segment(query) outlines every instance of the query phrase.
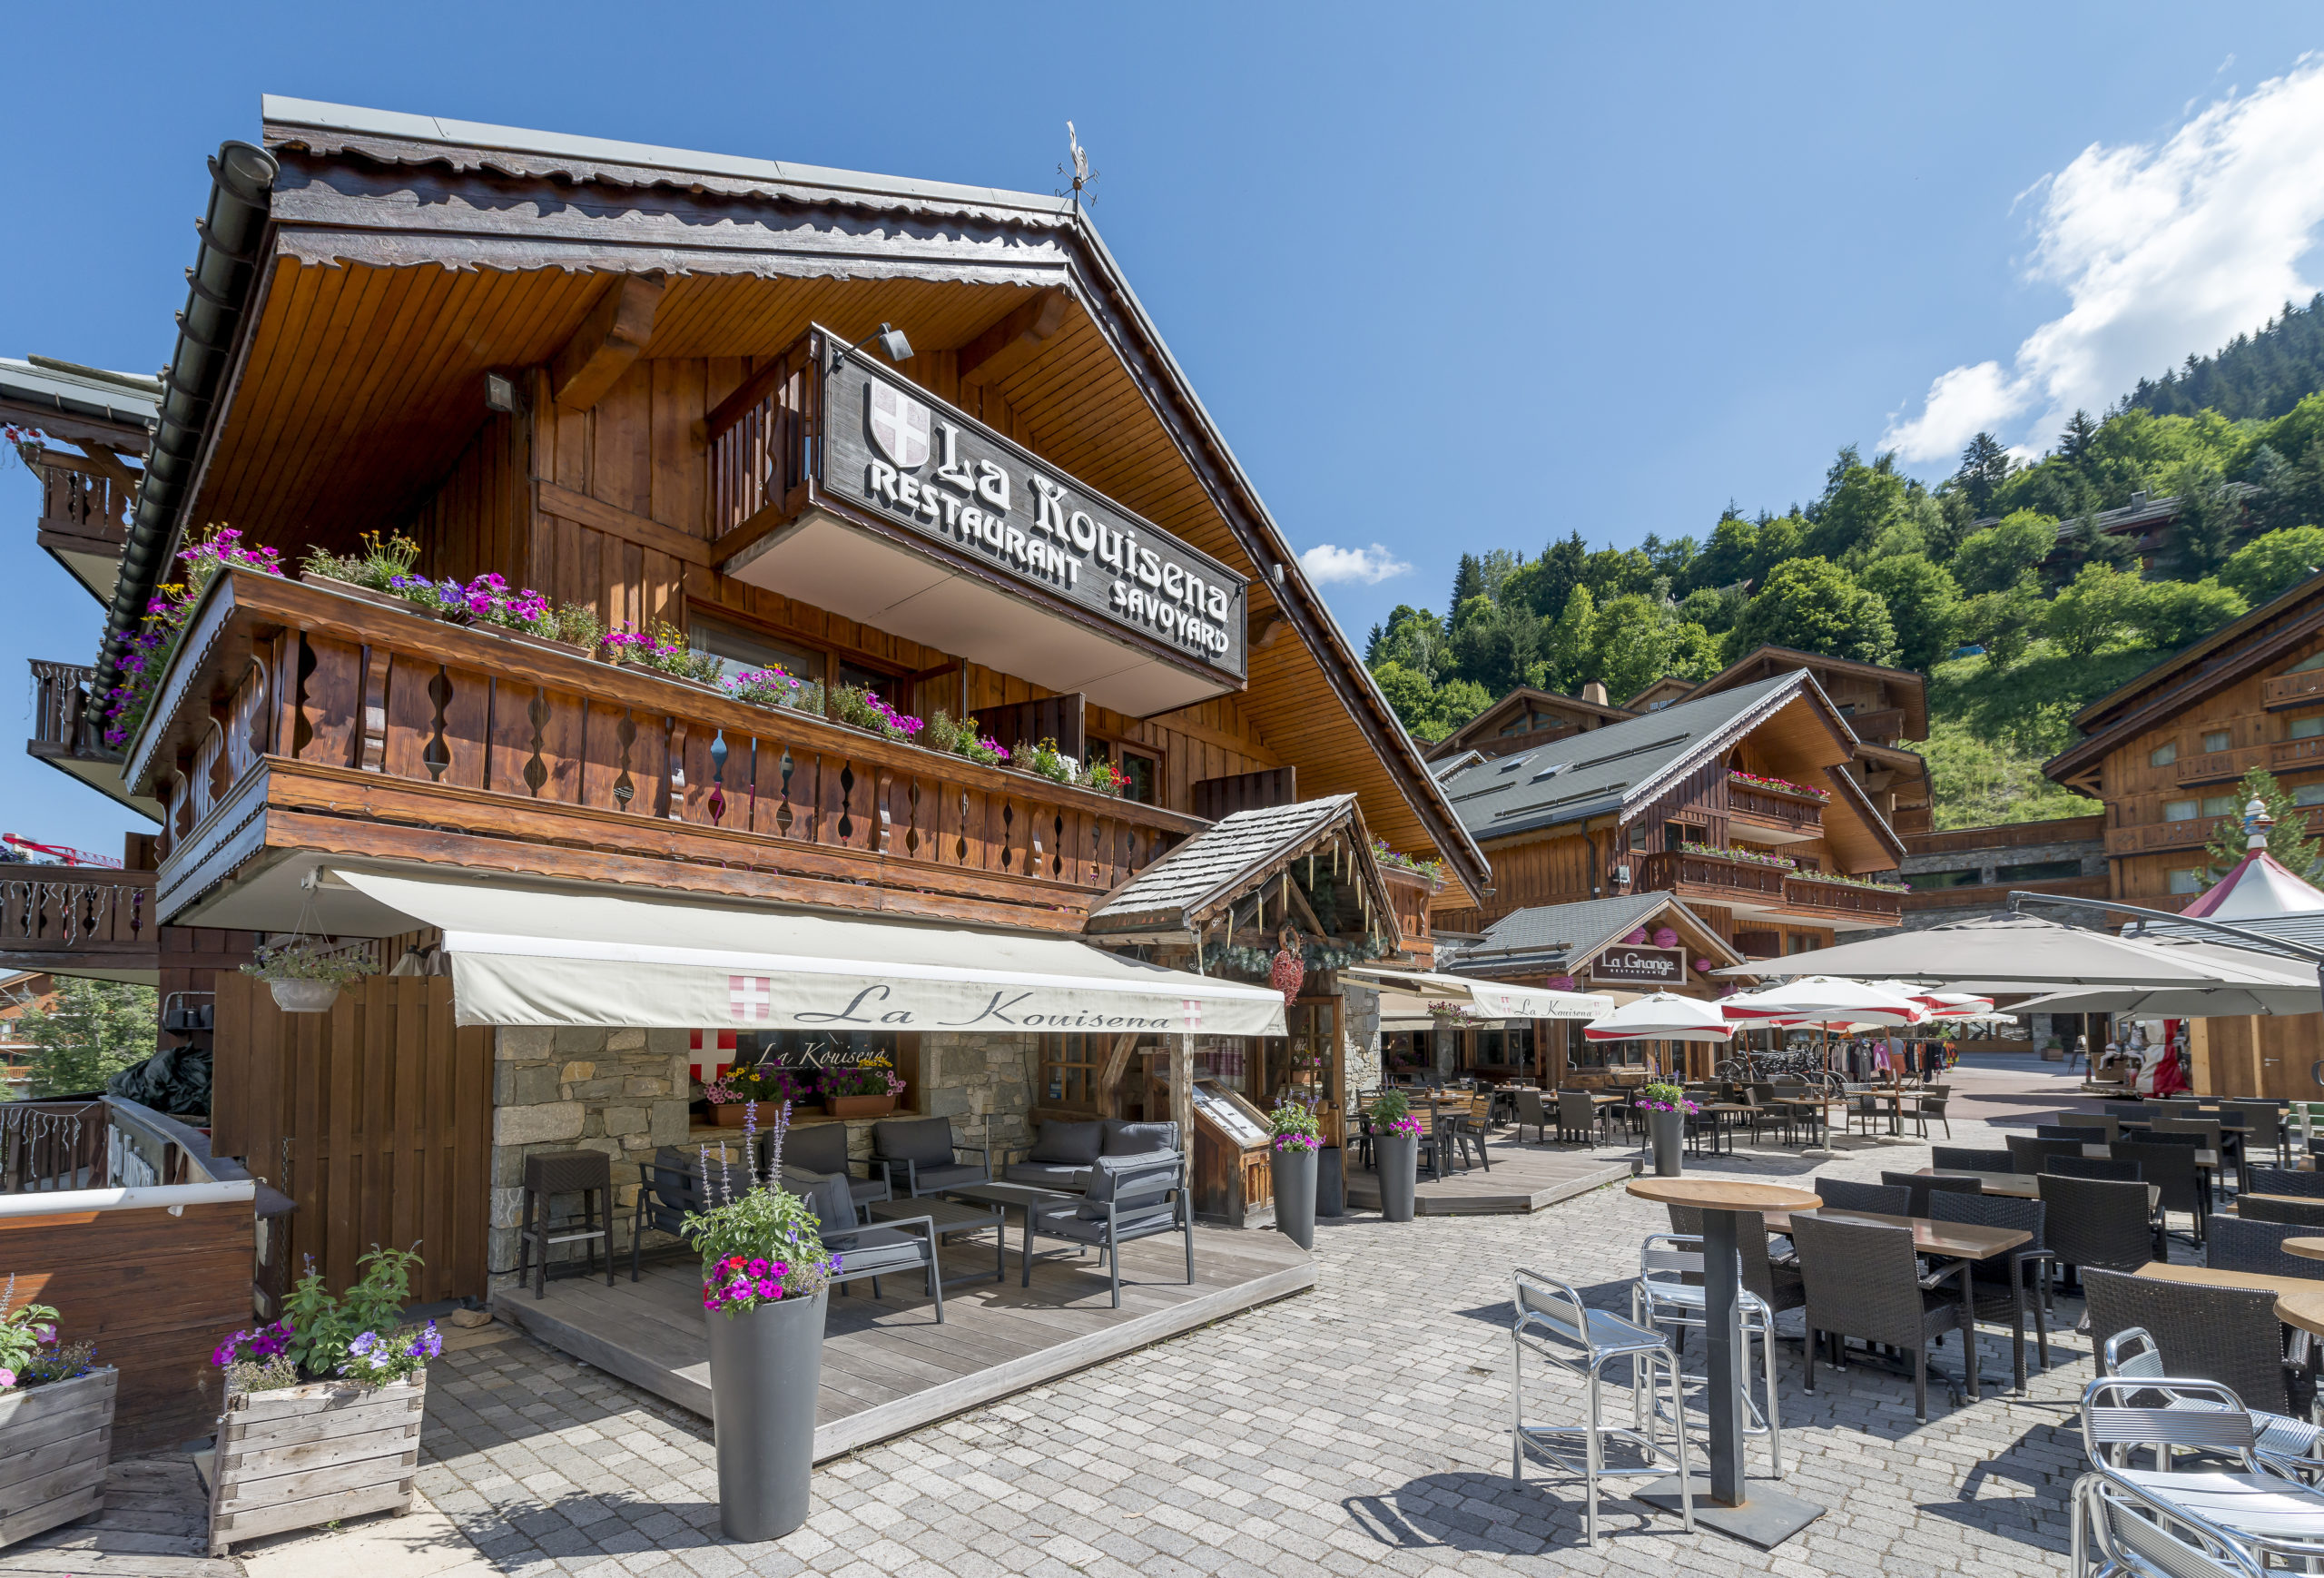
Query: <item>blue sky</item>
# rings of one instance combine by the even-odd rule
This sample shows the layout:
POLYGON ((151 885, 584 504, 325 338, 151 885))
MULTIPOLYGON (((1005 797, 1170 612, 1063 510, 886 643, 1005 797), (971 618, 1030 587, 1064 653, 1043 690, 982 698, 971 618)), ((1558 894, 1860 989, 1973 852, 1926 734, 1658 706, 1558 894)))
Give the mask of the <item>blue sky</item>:
MULTIPOLYGON (((1915 472, 1936 477, 1975 426, 2038 448, 2076 402, 2094 406, 2324 284, 2309 250, 2324 215, 2324 74, 2301 59, 2324 35, 2312 11, 2285 5, 1881 8, 1253 6, 625 6, 166 7, 117 4, 97 35, 68 6, 14 15, 9 195, 0 209, 0 356, 41 353, 148 371, 165 359, 217 143, 254 134, 262 91, 965 182, 1052 190, 1071 117, 1099 169, 1096 220, 1291 540, 1318 569, 1401 562, 1409 571, 1324 588, 1354 637, 1402 600, 1442 608, 1457 553, 1505 545, 1530 553, 1574 528, 1595 545, 1707 531, 1728 501, 1781 508, 1811 496, 1839 444, 1900 445, 1915 472)), ((14 461, 0 461, 0 675, 22 676, 26 656, 87 659, 101 613, 31 542, 35 488, 14 461)), ((0 830, 115 851, 125 814, 8 747, 0 747, 0 830)))

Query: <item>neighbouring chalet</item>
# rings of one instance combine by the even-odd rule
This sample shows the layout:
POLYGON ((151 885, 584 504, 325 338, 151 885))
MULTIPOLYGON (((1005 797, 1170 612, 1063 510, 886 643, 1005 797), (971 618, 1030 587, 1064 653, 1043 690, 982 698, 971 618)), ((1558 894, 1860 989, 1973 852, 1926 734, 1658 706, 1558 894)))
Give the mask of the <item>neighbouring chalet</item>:
POLYGON ((1744 959, 1768 959, 1828 945, 1835 932, 1893 927, 1899 922, 1902 842, 1856 772, 1862 743, 1809 670, 1797 668, 1581 733, 1549 735, 1528 747, 1492 755, 1471 748, 1434 764, 1442 789, 1492 864, 1492 891, 1475 905, 1448 889, 1434 901, 1440 933, 1476 934, 1516 912, 1651 893, 1673 896, 1744 959))
MULTIPOLYGON (((0 364, 0 409, 46 432, 40 540, 107 608, 95 667, 35 663, 36 754, 148 815, 120 873, 78 870, 5 887, 0 966, 154 981, 172 1007, 164 1040, 214 1051, 213 1146, 296 1200, 286 1231, 338 1284, 372 1242, 428 1245, 421 1298, 487 1296, 508 1281, 526 1156, 575 1146, 608 1153, 625 1208, 642 1157, 703 1139, 691 1081, 751 1054, 888 1053, 903 1080, 902 1111, 950 1118, 964 1142, 1019 1143, 1038 1117, 1171 1117, 1239 1158, 1241 1112, 1300 1082, 1334 1108, 1377 1078, 1376 992, 1339 977, 1354 962, 1432 965, 1431 902, 1472 912, 1492 881, 1460 781, 1441 785, 1365 673, 1089 221, 1069 201, 268 98, 261 143, 221 149, 177 347, 160 382, 46 362, 0 364), (309 547, 355 554, 367 533, 408 535, 433 580, 498 575, 619 628, 683 631, 694 649, 928 718, 942 708, 1004 745, 1115 768, 1121 794, 979 761, 487 625, 467 626, 296 571, 309 547), (144 708, 111 748, 95 716, 180 549, 222 522, 281 554, 289 576, 224 570, 188 610, 144 708), (366 952, 378 970, 320 1014, 288 1014, 235 965, 261 940, 300 932, 366 952), (1287 1013, 1270 962, 1287 951, 1305 966, 1287 1013), (714 966, 724 952, 786 960, 783 970, 714 966)), ((1669 822, 1806 847, 1837 871, 1894 863, 1859 790, 1728 794, 1727 761, 1814 780, 1854 745, 1813 685, 1797 677, 1699 705, 1751 723, 1704 728, 1698 751, 1651 747, 1679 792, 1639 800, 1641 878, 1669 822)), ((1572 839, 1603 856, 1630 836, 1620 768, 1572 839)), ((1768 912, 1814 929, 1846 889, 1783 879, 1768 912)), ((1666 735, 1684 709, 1624 729, 1666 735)))

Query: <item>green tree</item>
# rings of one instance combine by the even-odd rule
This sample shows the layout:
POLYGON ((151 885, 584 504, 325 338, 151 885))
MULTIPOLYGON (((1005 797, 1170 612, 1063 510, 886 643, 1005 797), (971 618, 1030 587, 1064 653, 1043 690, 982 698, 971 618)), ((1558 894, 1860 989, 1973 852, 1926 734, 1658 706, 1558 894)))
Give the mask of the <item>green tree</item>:
POLYGON ((1589 555, 1581 578, 1602 605, 1605 600, 1629 594, 1643 592, 1652 584, 1656 572, 1652 559, 1641 549, 1618 550, 1610 547, 1589 555))
POLYGON ((1736 657, 1762 644, 1782 645, 1814 653, 1881 665, 1894 664, 1897 654, 1896 628, 1882 600, 1861 586, 1841 567, 1822 557, 1793 558, 1775 567, 1729 636, 1728 652, 1736 657))
POLYGON ((1893 471, 1893 459, 1885 456, 1873 466, 1851 465, 1845 468, 1825 499, 1803 551, 1837 560, 1861 545, 1869 544, 1908 513, 1906 480, 1893 471))
POLYGON ((1450 733, 1484 711, 1497 698, 1474 681, 1454 680, 1440 687, 1436 704, 1437 738, 1450 733))
POLYGON ((1454 618, 1450 639, 1452 676, 1477 682, 1496 697, 1522 684, 1539 657, 1541 622, 1527 607, 1502 607, 1481 593, 1462 605, 1454 618))
POLYGON ((1698 626, 1711 635, 1722 635, 1730 630, 1748 603, 1748 596, 1730 585, 1725 587, 1699 587, 1687 595, 1679 605, 1679 615, 1681 619, 1698 626))
POLYGON ((2324 529, 2309 524, 2295 528, 2270 531, 2242 547, 2229 558, 2220 572, 2219 581, 2240 594, 2252 607, 2269 601, 2324 567, 2324 529))
POLYGON ((2180 513, 2171 531, 2180 574, 2191 580, 2211 576, 2229 560, 2243 525, 2244 513, 2241 498, 2210 464, 2198 464, 2183 470, 2181 482, 2180 513))
POLYGON ((2061 458, 2079 464, 2089 456, 2099 436, 2099 424, 2092 419, 2085 410, 2077 409, 2060 437, 2057 451, 2061 458))
POLYGON ((1406 730, 1416 738, 1433 740, 1442 736, 1442 728, 1432 729, 1440 720, 1436 686, 1427 675, 1416 671, 1392 658, 1371 667, 1374 680, 1406 730))
POLYGON ((1696 559, 1692 575, 1697 587, 1715 588, 1740 583, 1757 574, 1759 528, 1753 521, 1731 515, 1718 520, 1703 552, 1696 559))
POLYGON ((2235 793, 2236 811, 2215 824, 2205 845, 2211 882, 2215 883, 2246 856, 2248 837, 2242 826, 2242 808, 2254 799, 2261 801, 2275 824, 2268 830, 2269 851, 2278 862, 2305 880, 2314 882, 2324 864, 2324 843, 2308 835, 2306 814, 2268 770, 2253 768, 2239 782, 2235 793))
POLYGON ((2064 653, 2076 657, 2090 657, 2122 639, 2135 625, 2145 592, 2138 578, 2102 563, 2093 562, 2083 565, 2072 583, 2050 604, 2044 621, 2046 634, 2064 653))
POLYGON ((1521 595, 1516 588, 1523 587, 1521 595, 1531 610, 1543 618, 1553 620, 1561 613, 1573 588, 1581 584, 1589 551, 1579 531, 1548 546, 1539 558, 1513 574, 1508 592, 1512 597, 1521 595))
POLYGON ((1391 612, 1386 626, 1374 626, 1365 651, 1365 666, 1376 669, 1390 662, 1396 662, 1417 674, 1433 687, 1441 672, 1451 660, 1445 625, 1430 611, 1400 605, 1391 612))
POLYGON ((1575 586, 1561 614, 1543 635, 1541 656, 1532 680, 1539 687, 1563 694, 1574 694, 1591 677, 1598 649, 1597 630, 1598 618, 1595 599, 1587 585, 1575 586))
POLYGON ((150 987, 59 977, 56 1001, 26 1019, 23 1031, 34 1049, 30 1063, 31 1097, 46 1098, 98 1092, 112 1075, 153 1055, 157 1047, 156 992, 150 987))
POLYGON ((1481 565, 1475 555, 1464 553, 1460 556, 1456 570, 1456 575, 1448 606, 1453 612, 1452 617, 1457 620, 1458 611, 1472 598, 1485 595, 1485 587, 1481 565))
POLYGON ((1962 590, 1972 595, 2002 592, 2015 586, 2028 572, 2037 568, 2057 546, 2056 520, 2029 510, 2018 510, 1994 525, 1969 536, 1958 547, 1950 567, 1962 590))
POLYGON ((2025 656, 2033 640, 2041 633, 2047 608, 2030 573, 2014 586, 2000 591, 1984 593, 1969 599, 1963 607, 1960 624, 1963 634, 1984 647, 1987 666, 1996 672, 2009 669, 2025 656))
POLYGON ((1896 631, 1900 660, 1905 666, 1925 672, 1951 654, 1956 642, 1960 610, 1959 589, 1951 573, 1920 554, 1906 554, 1872 560, 1858 576, 1859 583, 1884 601, 1896 631))
POLYGON ((1994 494, 2010 475, 2012 463, 2006 448, 1989 433, 1978 432, 1964 449, 1961 462, 1950 484, 1965 497, 1974 517, 1982 517, 1990 512, 1994 494))
POLYGON ((2162 581, 2142 583, 2133 620, 2151 646, 2172 651, 2202 637, 2248 611, 2242 597, 2213 578, 2192 582, 2162 581))
POLYGON ((1796 512, 1764 521, 1758 527, 1751 578, 1763 585, 1785 561, 1807 556, 1805 545, 1814 525, 1796 512))

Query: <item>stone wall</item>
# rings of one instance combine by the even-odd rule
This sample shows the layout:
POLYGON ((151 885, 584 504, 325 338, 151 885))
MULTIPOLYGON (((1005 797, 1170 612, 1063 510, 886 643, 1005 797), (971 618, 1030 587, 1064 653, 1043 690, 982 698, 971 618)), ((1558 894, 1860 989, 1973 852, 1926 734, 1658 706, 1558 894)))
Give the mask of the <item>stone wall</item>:
MULTIPOLYGON (((604 1151, 611 1159, 616 1248, 627 1247, 626 1217, 635 1199, 640 1163, 659 1146, 684 1144, 688 1129, 689 1032, 683 1030, 504 1028, 497 1031, 495 1065, 489 1256, 495 1287, 511 1284, 517 1257, 525 1156, 537 1151, 586 1149, 604 1151)), ((585 1254, 586 1246, 567 1246, 558 1259, 585 1254)))
POLYGON ((926 1032, 921 1035, 921 1108, 928 1115, 951 1118, 957 1141, 1004 1147, 1029 1145, 1032 1136, 1029 1116, 1039 1068, 1040 1037, 1029 1034, 1007 1035, 926 1032))
POLYGON ((1383 1084, 1383 1056, 1378 991, 1348 981, 1342 984, 1344 1009, 1344 1100, 1357 1092, 1379 1089, 1383 1084))

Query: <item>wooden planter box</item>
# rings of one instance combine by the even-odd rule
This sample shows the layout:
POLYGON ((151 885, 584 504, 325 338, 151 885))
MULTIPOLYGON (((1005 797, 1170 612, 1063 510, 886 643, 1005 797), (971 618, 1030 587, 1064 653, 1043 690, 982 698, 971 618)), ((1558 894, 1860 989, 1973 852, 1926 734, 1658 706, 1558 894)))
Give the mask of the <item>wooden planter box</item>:
POLYGON ((425 1373, 375 1389, 330 1381, 228 1396, 218 1434, 212 1484, 210 1553, 222 1558, 231 1543, 380 1511, 409 1513, 412 1504, 425 1397, 425 1373))
POLYGON ((103 1509, 117 1391, 118 1370, 108 1366, 84 1376, 0 1396, 0 1546, 7 1545, 103 1509))
POLYGON ((825 1097, 822 1105, 826 1116, 836 1119, 848 1119, 885 1117, 894 1112, 897 1099, 894 1095, 862 1095, 843 1097, 825 1097))

